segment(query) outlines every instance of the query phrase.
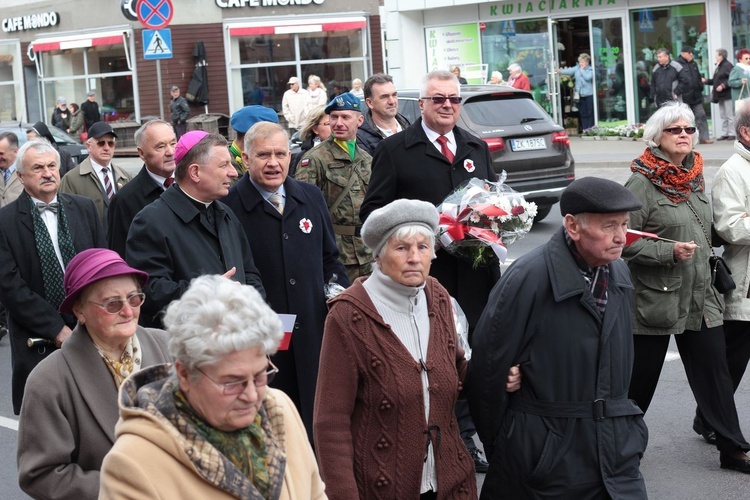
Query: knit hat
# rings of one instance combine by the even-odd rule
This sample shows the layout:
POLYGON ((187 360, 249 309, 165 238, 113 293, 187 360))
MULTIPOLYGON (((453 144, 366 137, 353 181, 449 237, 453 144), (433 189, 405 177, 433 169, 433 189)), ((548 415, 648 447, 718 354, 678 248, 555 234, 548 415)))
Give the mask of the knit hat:
POLYGON ((377 255, 388 240, 399 228, 409 225, 422 225, 434 234, 437 230, 439 216, 436 207, 430 203, 418 200, 398 199, 372 212, 363 224, 361 231, 361 236, 366 246, 373 250, 373 254, 377 255))
POLYGON ((143 287, 150 276, 145 272, 132 268, 114 251, 102 248, 90 248, 79 253, 72 258, 65 270, 64 281, 65 298, 59 307, 60 312, 71 314, 75 302, 84 289, 93 283, 106 278, 125 275, 132 275, 143 287))
POLYGON ((567 214, 576 215, 580 213, 618 213, 639 210, 642 206, 642 202, 623 186, 611 180, 593 177, 584 177, 574 181, 563 191, 560 201, 560 209, 563 216, 567 214))
POLYGON ((208 132, 201 130, 193 130, 182 135, 175 148, 174 159, 175 164, 178 164, 194 146, 209 134, 208 132))

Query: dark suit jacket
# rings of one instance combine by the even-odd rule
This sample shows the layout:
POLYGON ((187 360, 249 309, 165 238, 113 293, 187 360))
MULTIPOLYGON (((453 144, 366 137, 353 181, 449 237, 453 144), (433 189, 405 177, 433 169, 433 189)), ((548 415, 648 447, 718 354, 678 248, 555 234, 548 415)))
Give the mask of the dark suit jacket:
POLYGON ((125 249, 128 232, 133 219, 144 207, 157 200, 165 190, 153 180, 144 166, 136 177, 120 189, 111 199, 108 214, 108 243, 110 248, 125 258, 125 249))
POLYGON ((296 314, 297 318, 289 351, 281 351, 273 358, 281 370, 271 385, 289 394, 297 405, 310 436, 312 431, 313 406, 325 318, 327 313, 324 285, 336 274, 338 283, 349 286, 346 270, 340 261, 328 208, 321 191, 315 186, 287 177, 284 184, 286 199, 283 217, 271 204, 266 202, 246 173, 223 200, 237 215, 249 240, 257 266, 261 273, 270 306, 278 313, 296 314), (305 233, 301 226, 304 220, 309 223, 310 231, 305 233))
MULTIPOLYGON (((471 178, 485 179, 495 181, 497 177, 493 169, 489 150, 485 142, 458 127, 453 128, 457 146, 456 153, 452 165, 429 140, 422 127, 421 118, 405 130, 381 141, 376 150, 373 159, 371 180, 359 215, 363 222, 372 211, 400 198, 423 200, 438 205, 452 192, 463 183, 471 178), (474 168, 471 173, 467 170, 466 160, 472 160, 474 168)), ((458 302, 466 314, 471 327, 476 325, 492 288, 500 275, 499 263, 474 270, 470 262, 461 260, 439 249, 436 258, 432 263, 430 274, 438 280, 458 302)))
POLYGON ((150 278, 143 290, 147 297, 141 308, 140 323, 144 326, 162 327, 161 313, 171 301, 179 298, 188 289, 191 279, 206 274, 223 274, 236 266, 235 281, 254 286, 265 299, 265 294, 260 275, 254 264, 252 251, 242 228, 235 214, 225 205, 217 200, 213 202, 218 231, 211 227, 194 204, 175 184, 164 192, 159 199, 147 206, 137 214, 130 227, 126 245, 126 261, 135 268, 147 272, 150 278))
MULTIPOLYGON (((55 349, 54 347, 28 348, 26 342, 28 338, 37 337, 53 340, 65 325, 72 328, 75 324, 75 316, 63 315, 50 305, 45 298, 41 264, 37 251, 29 195, 24 191, 17 200, 0 209, 0 263, 0 300, 8 310, 12 358, 12 385, 14 412, 19 414, 26 380, 32 369, 55 349)), ((85 197, 58 193, 58 201, 64 205, 72 239, 76 252, 95 247, 106 248, 106 240, 93 201, 85 197)))
MULTIPOLYGON (((117 397, 118 389, 107 367, 83 326, 79 325, 61 349, 40 363, 29 376, 24 403, 19 421, 18 454, 19 484, 26 493, 35 498, 97 498, 99 487, 99 473, 104 457, 115 442, 115 426, 119 417, 117 397)), ((169 362, 168 337, 164 331, 138 327, 136 334, 141 347, 142 368, 169 362)))

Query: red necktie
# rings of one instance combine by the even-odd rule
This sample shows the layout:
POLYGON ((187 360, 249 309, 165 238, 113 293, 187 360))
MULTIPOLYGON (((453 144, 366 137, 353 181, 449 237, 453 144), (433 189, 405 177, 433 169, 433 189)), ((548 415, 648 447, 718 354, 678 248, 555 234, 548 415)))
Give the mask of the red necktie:
POLYGON ((437 142, 441 145, 441 152, 449 161, 452 164, 454 160, 454 154, 449 148, 447 144, 448 142, 448 138, 442 135, 437 138, 437 142))
POLYGON ((170 187, 174 182, 174 178, 172 177, 165 179, 164 184, 165 189, 170 187))

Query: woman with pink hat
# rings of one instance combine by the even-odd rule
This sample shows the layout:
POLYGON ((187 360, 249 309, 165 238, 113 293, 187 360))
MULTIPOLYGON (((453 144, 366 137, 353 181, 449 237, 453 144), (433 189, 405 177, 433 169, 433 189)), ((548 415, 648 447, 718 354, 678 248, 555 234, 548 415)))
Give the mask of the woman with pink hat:
POLYGON ((118 416, 117 396, 119 387, 129 375, 149 366, 170 362, 165 331, 138 327, 138 320, 144 297, 141 288, 149 278, 146 273, 128 266, 116 252, 99 247, 79 252, 68 264, 64 278, 65 299, 60 306, 61 312, 75 314, 78 324, 60 350, 49 356, 33 370, 28 379, 19 421, 18 448, 19 487, 34 498, 56 498, 81 499, 98 498, 99 472, 104 457, 114 443, 114 431, 118 416))

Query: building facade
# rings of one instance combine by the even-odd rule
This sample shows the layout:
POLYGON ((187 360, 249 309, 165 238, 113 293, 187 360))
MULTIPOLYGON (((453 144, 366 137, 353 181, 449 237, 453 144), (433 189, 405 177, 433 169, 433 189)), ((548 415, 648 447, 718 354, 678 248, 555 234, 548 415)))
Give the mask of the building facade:
POLYGON ((324 83, 335 82, 343 87, 349 86, 353 78, 364 79, 383 68, 378 0, 364 0, 355 3, 342 0, 192 0, 150 1, 125 0, 102 2, 83 0, 3 0, 0 40, 0 120, 49 122, 58 97, 64 96, 69 102, 84 102, 88 91, 95 90, 105 120, 111 121, 132 119, 138 121, 147 116, 163 116, 169 120, 169 88, 178 84, 184 95, 196 64, 194 53, 198 40, 205 46, 209 102, 207 106, 191 105, 191 115, 207 112, 229 114, 247 104, 262 104, 281 111, 281 100, 290 76, 298 76, 305 85, 309 74, 319 75, 324 83), (148 16, 148 24, 158 30, 158 35, 148 32, 137 16, 136 6, 142 7, 141 17, 148 16), (161 56, 171 54, 170 58, 152 59, 145 56, 161 56))
MULTIPOLYGON (((694 2, 687 0, 528 0, 487 1, 476 0, 384 0, 384 39, 388 47, 386 69, 403 86, 417 86, 426 71, 458 65, 471 84, 485 81, 492 71, 500 70, 507 80, 509 63, 519 63, 529 78, 536 100, 560 123, 574 114, 572 81, 557 75, 556 68, 574 66, 580 53, 591 54, 595 77, 596 121, 601 125, 645 122, 653 111, 648 98, 650 74, 656 62, 655 50, 666 47, 676 59, 683 45, 691 45, 703 75, 709 78, 714 72, 716 48, 727 48, 732 63, 737 50, 750 44, 750 0, 717 0, 694 2), (414 53, 424 53, 422 65, 415 61, 414 53)), ((710 88, 706 85, 706 110, 710 111, 710 88)))

